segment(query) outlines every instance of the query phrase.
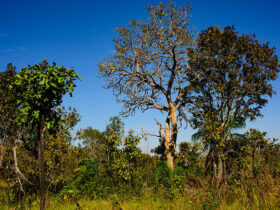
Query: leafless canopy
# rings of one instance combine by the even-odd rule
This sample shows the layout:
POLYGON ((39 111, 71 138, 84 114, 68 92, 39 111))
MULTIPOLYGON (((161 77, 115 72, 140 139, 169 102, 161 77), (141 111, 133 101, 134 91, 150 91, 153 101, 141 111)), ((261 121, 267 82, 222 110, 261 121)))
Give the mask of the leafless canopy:
POLYGON ((104 60, 99 65, 99 72, 102 77, 106 79, 106 84, 105 88, 110 88, 117 97, 118 101, 124 104, 122 112, 123 116, 133 115, 136 109, 140 109, 143 112, 149 109, 154 109, 169 112, 170 104, 174 105, 175 109, 179 112, 179 116, 183 117, 183 106, 186 102, 188 90, 191 86, 191 82, 195 80, 197 76, 193 76, 188 67, 188 49, 193 48, 193 32, 189 24, 190 14, 189 15, 190 5, 181 7, 177 10, 174 9, 175 5, 171 3, 167 4, 160 3, 160 5, 148 8, 149 18, 145 21, 140 21, 132 20, 127 27, 121 27, 116 29, 119 34, 114 40, 115 48, 114 55, 104 60))

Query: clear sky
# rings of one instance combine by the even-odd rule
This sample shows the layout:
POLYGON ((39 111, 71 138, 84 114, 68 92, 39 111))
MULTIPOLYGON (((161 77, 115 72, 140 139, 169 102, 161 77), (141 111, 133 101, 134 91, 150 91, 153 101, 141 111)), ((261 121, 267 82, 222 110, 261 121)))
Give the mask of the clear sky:
MULTIPOLYGON (((118 115, 122 104, 117 104, 111 90, 103 90, 104 80, 96 77, 98 76, 97 65, 100 61, 113 53, 113 39, 116 35, 114 29, 118 26, 124 26, 132 19, 147 19, 146 5, 169 1, 147 0, 58 0, 0 0, 0 67, 1 71, 5 70, 7 63, 12 62, 19 69, 30 64, 38 63, 45 58, 50 62, 54 61, 58 64, 74 68, 84 80, 78 83, 73 98, 66 97, 63 105, 75 107, 82 116, 82 120, 76 128, 84 128, 88 126, 103 130, 110 116, 118 115)), ((280 57, 280 2, 275 0, 191 0, 193 18, 191 23, 198 32, 212 25, 219 25, 223 26, 235 24, 237 30, 241 33, 256 33, 258 39, 264 42, 268 41, 277 48, 277 53, 280 57)), ((254 127, 263 131, 267 131, 270 137, 280 138, 280 78, 273 83, 275 91, 279 93, 274 96, 263 110, 264 117, 251 123, 247 123, 247 128, 254 127)), ((138 111, 135 116, 124 119, 127 127, 141 132, 141 128, 149 132, 157 132, 157 128, 154 122, 154 117, 163 121, 164 116, 154 111, 149 111, 143 114, 138 111)), ((194 131, 189 128, 180 130, 178 141, 189 141, 194 131)), ((157 144, 157 140, 153 139, 141 143, 141 147, 146 153, 157 144)), ((174 1, 178 6, 186 4, 185 0, 174 1)))

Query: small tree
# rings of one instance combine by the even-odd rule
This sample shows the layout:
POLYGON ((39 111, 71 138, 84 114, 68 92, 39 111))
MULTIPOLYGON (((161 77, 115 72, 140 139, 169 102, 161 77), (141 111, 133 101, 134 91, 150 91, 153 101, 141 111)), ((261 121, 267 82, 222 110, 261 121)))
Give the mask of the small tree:
MULTIPOLYGON (((18 141, 22 136, 24 128, 23 126, 16 123, 16 119, 19 115, 20 106, 17 103, 16 93, 14 89, 10 89, 11 84, 14 82, 16 73, 16 67, 9 63, 7 67, 6 71, 0 73, 0 150, 1 148, 0 155, 0 170, 2 169, 3 163, 8 150, 12 149, 13 154, 11 154, 13 161, 13 167, 11 167, 16 176, 17 181, 22 192, 24 192, 21 181, 23 180, 30 185, 33 186, 33 185, 26 177, 21 171, 18 165, 17 156, 17 151, 18 141)), ((4 174, 1 170, 1 177, 3 173, 4 174)), ((11 157, 5 159, 7 160, 11 158, 11 157)))
POLYGON ((138 168, 137 162, 141 154, 141 150, 137 146, 140 140, 139 136, 135 135, 133 130, 128 130, 128 135, 124 136, 124 124, 119 117, 110 117, 110 124, 107 125, 104 133, 106 138, 105 144, 103 148, 107 158, 105 162, 105 166, 108 174, 114 183, 119 183, 120 181, 131 182, 134 175, 134 171, 138 168))
POLYGON ((238 35, 233 26, 227 26, 223 30, 218 27, 211 27, 205 30, 200 33, 197 42, 197 47, 190 54, 191 57, 190 64, 193 69, 200 74, 200 79, 196 86, 196 93, 190 110, 193 114, 193 124, 194 128, 198 128, 200 133, 204 133, 203 140, 204 146, 209 146, 214 155, 217 169, 216 180, 217 186, 219 186, 226 173, 226 167, 224 164, 225 154, 232 129, 238 127, 248 119, 253 120, 261 116, 261 109, 266 105, 268 101, 267 97, 274 93, 271 82, 276 79, 279 68, 278 58, 275 52, 275 48, 271 48, 268 43, 262 44, 255 39, 255 35, 238 35))
POLYGON ((15 122, 14 124, 14 118, 15 120, 17 113, 18 115, 18 108, 16 104, 16 99, 13 91, 10 90, 9 87, 13 81, 14 76, 16 73, 16 69, 12 64, 8 64, 7 67, 6 71, 2 72, 0 72, 0 147, 1 151, 0 156, 0 170, 1 170, 3 162, 7 147, 9 143, 16 138, 16 133, 19 129, 19 128, 15 122))
POLYGON ((71 96, 75 86, 74 80, 80 79, 73 69, 67 69, 65 66, 59 67, 54 63, 50 66, 47 61, 43 59, 42 63, 36 64, 27 68, 23 68, 15 77, 16 77, 13 87, 16 91, 17 102, 20 104, 20 115, 17 119, 19 124, 30 123, 37 129, 38 147, 39 173, 39 178, 41 198, 40 209, 45 209, 45 201, 46 197, 45 192, 44 144, 44 136, 45 130, 54 131, 58 124, 59 116, 56 111, 55 108, 61 104, 63 95, 67 93, 71 96))
POLYGON ((58 127, 59 128, 55 131, 55 135, 46 135, 45 150, 45 162, 46 170, 45 168, 46 175, 47 191, 51 193, 57 193, 64 187, 65 183, 68 183, 72 177, 75 167, 79 164, 75 160, 74 152, 74 148, 71 143, 74 139, 71 134, 73 130, 75 125, 80 121, 80 116, 75 109, 69 108, 67 111, 64 107, 56 109, 60 117, 60 121, 58 127))
POLYGON ((257 174, 256 169, 256 162, 257 164, 256 157, 257 151, 264 147, 268 144, 268 140, 264 137, 266 136, 266 132, 262 132, 256 129, 252 129, 252 128, 247 132, 245 133, 246 139, 248 142, 248 151, 251 157, 251 170, 254 178, 255 178, 257 174))
POLYGON ((99 131, 98 129, 94 129, 90 126, 84 129, 81 129, 77 132, 76 137, 80 140, 82 140, 83 146, 84 144, 87 150, 88 150, 89 156, 92 160, 96 158, 98 158, 101 163, 104 163, 106 159, 106 154, 105 156, 103 149, 104 151, 105 141, 106 141, 104 132, 99 131))
POLYGON ((178 156, 178 165, 182 165, 180 166, 185 167, 193 168, 198 165, 199 158, 201 154, 201 147, 200 143, 193 143, 193 144, 189 142, 183 142, 179 144, 179 146, 180 152, 178 156))
POLYGON ((149 17, 148 21, 140 21, 132 20, 127 27, 121 27, 116 29, 120 36, 114 39, 115 49, 114 55, 109 57, 99 64, 99 72, 106 80, 106 84, 105 88, 111 88, 114 94, 124 106, 122 116, 133 115, 138 108, 143 112, 150 109, 158 110, 167 114, 165 122, 164 133, 160 137, 164 139, 164 153, 170 168, 174 168, 174 159, 178 130, 177 121, 185 117, 183 107, 187 101, 189 92, 188 90, 192 87, 192 83, 198 79, 200 75, 191 76, 188 64, 188 51, 193 45, 193 36, 192 31, 189 25, 190 14, 189 13, 190 5, 176 9, 173 3, 167 4, 162 3, 157 6, 152 6, 148 7, 149 17))

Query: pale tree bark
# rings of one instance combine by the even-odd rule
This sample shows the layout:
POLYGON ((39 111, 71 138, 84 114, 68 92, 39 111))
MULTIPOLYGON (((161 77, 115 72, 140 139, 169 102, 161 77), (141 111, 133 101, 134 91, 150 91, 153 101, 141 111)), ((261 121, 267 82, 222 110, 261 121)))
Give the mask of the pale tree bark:
POLYGON ((164 141, 165 151, 164 151, 167 161, 168 166, 172 169, 174 168, 173 160, 174 160, 172 153, 171 145, 170 132, 170 121, 169 116, 168 116, 165 123, 165 132, 164 141))
POLYGON ((176 143, 178 130, 177 125, 177 117, 175 109, 174 108, 174 112, 172 114, 168 114, 168 115, 165 122, 164 132, 162 134, 162 127, 161 123, 158 122, 160 121, 155 120, 156 122, 159 126, 159 134, 152 133, 148 133, 144 132, 143 133, 144 138, 147 139, 146 137, 149 136, 154 136, 165 139, 164 140, 164 149, 165 147, 164 154, 167 161, 167 164, 169 168, 174 169, 174 161, 176 149, 176 143))
POLYGON ((176 150, 177 132, 178 134, 177 121, 177 117, 176 108, 174 104, 172 102, 170 105, 170 111, 166 120, 165 127, 165 146, 166 150, 165 153, 167 161, 168 166, 172 169, 174 168, 174 158, 176 150), (170 126, 170 120, 171 122, 171 129, 170 126), (170 132, 171 130, 171 134, 170 132))
MULTIPOLYGON (((20 178, 26 182, 30 185, 34 186, 33 185, 24 175, 23 175, 18 166, 17 159, 17 155, 16 148, 17 150, 16 141, 13 146, 13 151, 14 161, 14 165, 15 171, 18 177, 19 178, 20 178)), ((20 184, 20 186, 23 192, 23 190, 21 184, 21 182, 19 182, 20 184)))

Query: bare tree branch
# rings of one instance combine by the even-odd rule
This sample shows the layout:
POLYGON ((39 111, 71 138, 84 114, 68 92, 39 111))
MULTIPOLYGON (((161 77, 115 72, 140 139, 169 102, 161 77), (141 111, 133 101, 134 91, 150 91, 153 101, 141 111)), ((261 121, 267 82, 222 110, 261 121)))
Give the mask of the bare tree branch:
POLYGON ((16 174, 23 180, 30 185, 34 186, 33 185, 33 183, 32 183, 23 175, 18 166, 17 161, 17 155, 16 150, 17 148, 16 143, 14 143, 13 148, 14 162, 14 166, 16 174))

